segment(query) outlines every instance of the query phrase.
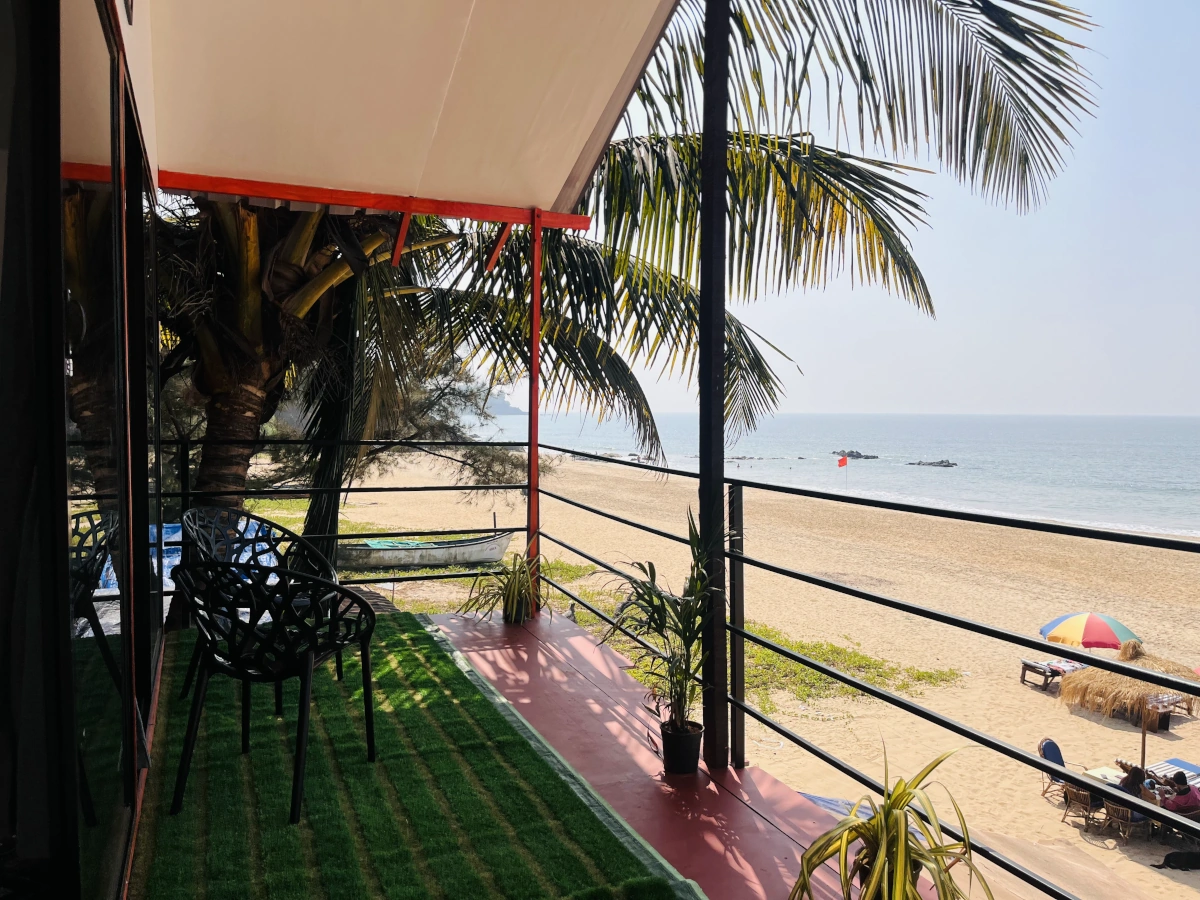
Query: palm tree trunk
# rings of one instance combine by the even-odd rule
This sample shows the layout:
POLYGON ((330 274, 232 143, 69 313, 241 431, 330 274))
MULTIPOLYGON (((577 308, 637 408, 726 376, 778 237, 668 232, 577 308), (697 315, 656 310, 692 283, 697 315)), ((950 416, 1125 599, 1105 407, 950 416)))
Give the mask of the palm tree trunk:
POLYGON ((79 429, 88 469, 92 477, 100 509, 116 509, 116 500, 120 486, 117 453, 118 442, 116 433, 117 415, 112 369, 108 367, 85 367, 77 357, 75 373, 69 380, 68 400, 71 417, 79 429))
POLYGON ((241 509, 245 499, 239 492, 244 491, 250 462, 255 450, 267 396, 261 384, 244 381, 235 385, 230 391, 212 395, 206 406, 207 426, 195 486, 196 492, 217 492, 206 497, 206 502, 241 509))

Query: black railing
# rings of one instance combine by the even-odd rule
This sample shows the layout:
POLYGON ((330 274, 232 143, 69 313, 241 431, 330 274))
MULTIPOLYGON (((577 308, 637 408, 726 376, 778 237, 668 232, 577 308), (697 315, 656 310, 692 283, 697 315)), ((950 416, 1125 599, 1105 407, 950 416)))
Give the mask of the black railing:
MULTIPOLYGON (((280 497, 308 497, 324 494, 361 494, 528 491, 528 483, 474 484, 438 484, 395 486, 306 487, 290 485, 251 487, 238 490, 198 491, 192 488, 192 451, 203 444, 225 446, 253 446, 258 451, 277 446, 327 446, 370 447, 382 450, 412 449, 417 450, 449 449, 482 446, 513 449, 526 449, 527 443, 508 441, 380 440, 362 441, 268 438, 200 441, 184 437, 162 440, 159 446, 175 453, 175 474, 179 489, 161 491, 162 499, 179 500, 179 514, 197 505, 197 501, 234 497, 245 499, 280 497)), ((381 531, 307 535, 309 539, 319 538, 339 541, 456 535, 480 535, 527 531, 526 525, 394 531, 381 531)), ((383 567, 373 570, 389 574, 341 579, 344 584, 389 584, 409 581, 472 578, 492 570, 480 569, 412 572, 400 567, 383 567)), ((100 500, 110 497, 92 492, 78 492, 67 497, 69 501, 100 500)), ((190 552, 190 543, 185 536, 178 540, 163 541, 161 546, 181 546, 185 560, 190 552)), ((71 446, 88 446, 84 441, 73 441, 71 446)))
MULTIPOLYGON (((728 542, 723 554, 728 564, 728 702, 730 710, 730 760, 735 767, 745 766, 745 716, 750 717, 878 794, 885 786, 745 702, 745 645, 746 641, 950 731, 1028 767, 1140 813, 1189 837, 1200 839, 1200 824, 1155 806, 1114 787, 1061 766, 780 645, 744 628, 745 565, 1013 645, 1050 653, 1194 697, 1200 697, 1200 683, 1132 665, 862 589, 746 555, 743 523, 744 491, 750 489, 995 526, 1190 553, 1200 553, 1200 542, 891 502, 726 477, 728 508, 728 542)), ((1051 897, 1073 900, 1074 895, 974 839, 970 842, 976 853, 1051 897)), ((687 543, 686 538, 543 488, 539 493, 567 505, 672 542, 687 543)), ((580 459, 627 467, 663 475, 697 479, 699 473, 551 445, 542 446, 580 459)), ((630 574, 543 530, 543 538, 621 578, 630 574)), ((961 838, 955 829, 942 822, 943 831, 961 838)))
MULTIPOLYGON (((745 766, 745 717, 751 718, 876 793, 883 793, 884 785, 745 702, 745 646, 747 642, 932 723, 1028 767, 1136 811, 1189 837, 1200 839, 1200 824, 1135 798, 1121 790, 1072 771, 913 702, 776 643, 745 628, 744 603, 746 566, 1003 642, 1064 657, 1189 696, 1200 697, 1200 683, 1099 656, 910 602, 883 595, 746 555, 743 522, 746 489, 755 490, 981 524, 1191 553, 1200 553, 1200 542, 883 501, 726 477, 728 508, 728 543, 723 552, 728 566, 728 704, 730 711, 730 760, 735 767, 745 766)), ((317 488, 292 486, 197 492, 191 488, 190 457, 194 442, 185 438, 161 443, 175 447, 180 489, 161 496, 179 500, 181 511, 190 508, 198 498, 230 496, 244 497, 307 496, 323 493, 478 492, 529 490, 526 483, 317 488)), ((262 439, 211 443, 269 446, 336 444, 384 449, 486 446, 524 449, 525 442, 413 441, 307 441, 300 439, 262 439)), ((1074 900, 1074 895, 974 839, 970 841, 976 853, 1051 897, 1074 900)), ((687 538, 596 507, 542 487, 538 494, 665 540, 687 544, 687 538)), ((525 526, 473 528, 315 535, 309 536, 345 540, 527 531, 525 526)), ((577 458, 673 476, 697 479, 697 473, 635 460, 611 457, 553 445, 541 447, 577 458)), ((346 579, 347 584, 398 583, 406 581, 473 578, 487 569, 407 572, 397 570, 388 575, 346 579)), ((546 583, 650 653, 658 652, 639 636, 618 625, 615 619, 559 582, 543 574, 546 583)), ((627 579, 630 573, 541 529, 542 538, 620 578, 627 579)), ((962 836, 944 822, 941 828, 957 838, 962 836)), ((96 494, 77 494, 72 500, 95 499, 96 494)), ((188 553, 187 540, 163 544, 181 544, 188 553)))

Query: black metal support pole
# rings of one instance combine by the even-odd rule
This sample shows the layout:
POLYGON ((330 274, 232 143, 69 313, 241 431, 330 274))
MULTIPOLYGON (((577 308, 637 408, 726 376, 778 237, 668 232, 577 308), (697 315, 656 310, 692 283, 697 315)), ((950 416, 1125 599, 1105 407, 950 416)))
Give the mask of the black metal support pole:
MULTIPOLYGON (((744 630, 744 565, 740 559, 733 558, 728 561, 728 600, 730 624, 744 630)), ((743 509, 743 488, 739 485, 730 485, 728 493, 728 548, 731 553, 740 554, 744 552, 743 509)), ((730 695, 740 702, 745 702, 744 637, 736 632, 729 635, 729 663, 730 695)), ((730 753, 731 763, 734 768, 743 768, 747 765, 745 749, 745 711, 737 705, 730 705, 730 753)))
MULTIPOLYGON (((728 83, 730 27, 730 0, 706 0, 705 17, 703 127, 701 169, 699 344, 698 349, 699 415, 699 526, 702 539, 707 549, 710 584, 723 588, 725 583, 723 551, 724 517, 724 370, 725 258, 727 203, 728 83)), ((704 637, 703 697, 704 761, 710 769, 728 766, 727 646, 724 597, 715 593, 704 637)))

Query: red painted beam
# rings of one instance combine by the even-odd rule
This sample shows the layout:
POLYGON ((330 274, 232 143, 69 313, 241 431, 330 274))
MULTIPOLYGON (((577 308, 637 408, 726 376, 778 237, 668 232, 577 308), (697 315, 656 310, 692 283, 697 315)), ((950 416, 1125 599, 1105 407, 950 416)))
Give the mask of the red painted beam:
MULTIPOLYGON (((526 208, 443 200, 434 200, 416 197, 288 184, 177 172, 159 169, 159 187, 165 190, 203 192, 322 204, 473 220, 532 225, 533 212, 526 208)), ((543 227, 585 230, 592 224, 589 216, 551 212, 541 212, 543 227)))
POLYGON ((61 162, 61 176, 64 180, 94 183, 110 183, 113 179, 112 167, 107 165, 84 163, 61 162))
POLYGON ((405 212, 401 216, 390 265, 394 268, 399 266, 411 220, 412 213, 405 212))
POLYGON ((490 273, 498 262, 502 249, 511 235, 513 226, 512 223, 506 223, 499 233, 489 255, 485 270, 490 273))

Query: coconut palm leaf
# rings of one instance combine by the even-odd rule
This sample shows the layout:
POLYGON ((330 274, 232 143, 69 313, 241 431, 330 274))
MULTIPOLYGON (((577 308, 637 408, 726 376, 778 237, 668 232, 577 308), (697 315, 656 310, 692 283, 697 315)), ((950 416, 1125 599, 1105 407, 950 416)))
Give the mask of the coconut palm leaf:
MULTIPOLYGON (((1090 109, 1089 76, 1071 54, 1081 47, 1065 33, 1089 28, 1089 18, 1059 0, 732 0, 734 29, 731 41, 731 114, 736 132, 772 130, 778 133, 817 129, 811 106, 824 106, 825 127, 837 137, 856 138, 861 149, 882 148, 899 157, 930 149, 946 169, 990 199, 1026 209, 1043 200, 1047 181, 1063 167, 1063 150, 1079 117, 1090 109)), ((704 0, 682 0, 637 89, 636 98, 652 133, 695 130, 700 120, 704 0)))
MULTIPOLYGON (((818 147, 807 135, 729 135, 728 274, 734 295, 752 299, 760 287, 822 287, 847 267, 854 279, 893 290, 925 312, 933 313, 929 290, 902 230, 924 222, 923 194, 892 176, 905 167, 818 147)), ((631 263, 646 263, 695 284, 699 274, 700 136, 696 134, 635 136, 611 142, 581 203, 597 220, 605 241, 631 263)))
MULTIPOLYGON (((693 379, 698 359, 699 293, 687 282, 591 239, 567 232, 546 232, 543 251, 543 376, 551 402, 576 403, 601 416, 615 414, 634 425, 641 447, 653 455, 659 452, 657 433, 629 364, 657 369, 661 375, 693 379), (608 403, 603 395, 612 388, 627 392, 608 403)), ((509 240, 493 273, 479 272, 469 290, 478 293, 479 301, 459 326, 467 331, 456 338, 473 349, 474 359, 489 367, 493 380, 509 383, 527 372, 529 234, 520 232, 509 240)), ((726 312, 726 438, 733 441, 776 407, 783 388, 759 344, 780 352, 726 312)), ((469 255, 491 245, 483 236, 463 251, 469 255)))

